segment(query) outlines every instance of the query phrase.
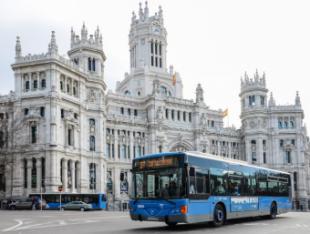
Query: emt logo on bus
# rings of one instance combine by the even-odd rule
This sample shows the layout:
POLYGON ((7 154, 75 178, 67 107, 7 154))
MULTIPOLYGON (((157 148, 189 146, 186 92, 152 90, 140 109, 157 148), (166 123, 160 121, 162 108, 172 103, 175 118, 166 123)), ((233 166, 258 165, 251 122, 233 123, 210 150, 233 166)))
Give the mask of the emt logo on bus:
POLYGON ((258 197, 231 197, 231 202, 234 204, 247 204, 258 203, 258 197))

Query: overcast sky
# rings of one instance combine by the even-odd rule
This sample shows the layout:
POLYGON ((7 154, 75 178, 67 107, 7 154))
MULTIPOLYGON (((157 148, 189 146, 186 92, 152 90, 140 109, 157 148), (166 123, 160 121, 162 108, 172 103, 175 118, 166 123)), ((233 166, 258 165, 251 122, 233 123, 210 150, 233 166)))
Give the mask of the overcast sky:
MULTIPOLYGON (((151 16, 158 9, 158 5, 163 6, 164 21, 168 34, 168 64, 173 64, 176 71, 180 73, 183 80, 185 99, 195 99, 195 90, 197 83, 201 83, 205 93, 205 102, 211 109, 229 109, 229 124, 240 127, 240 102, 239 98, 240 84, 240 78, 246 70, 251 77, 257 68, 259 73, 266 72, 267 88, 273 92, 277 104, 293 104, 297 89, 300 93, 301 100, 305 113, 305 122, 310 124, 310 92, 309 88, 310 70, 310 0, 215 0, 211 1, 205 0, 149 0, 149 7, 151 16)), ((15 39, 18 34, 21 38, 21 42, 23 55, 46 52, 52 30, 56 30, 56 38, 60 54, 66 54, 70 45, 70 31, 72 26, 79 33, 84 20, 90 34, 94 31, 98 25, 102 31, 104 48, 107 58, 105 66, 105 80, 109 89, 115 90, 116 81, 123 79, 124 73, 129 71, 128 36, 132 10, 137 12, 139 0, 80 0, 55 0, 51 1, 39 0, 7 0, 1 1, 0 12, 0 94, 5 94, 14 89, 13 73, 10 67, 14 60, 15 39)), ((228 124, 227 117, 224 125, 228 124)))

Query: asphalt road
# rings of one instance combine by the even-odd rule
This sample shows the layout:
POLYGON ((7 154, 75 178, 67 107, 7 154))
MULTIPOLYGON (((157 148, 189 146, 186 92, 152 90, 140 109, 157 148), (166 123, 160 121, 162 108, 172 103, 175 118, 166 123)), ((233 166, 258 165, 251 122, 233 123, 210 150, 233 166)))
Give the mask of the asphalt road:
POLYGON ((61 212, 59 211, 0 211, 0 233, 38 233, 43 234, 48 233, 59 234, 64 233, 68 234, 91 233, 134 233, 138 234, 157 233, 178 233, 231 234, 291 234, 295 233, 302 234, 310 234, 310 213, 301 213, 293 212, 281 215, 276 220, 270 220, 262 218, 236 220, 228 222, 225 226, 218 228, 214 228, 207 224, 198 224, 192 225, 184 224, 178 225, 173 228, 167 227, 164 223, 154 222, 135 222, 130 220, 128 213, 122 212, 90 211, 92 212, 68 211, 61 212))

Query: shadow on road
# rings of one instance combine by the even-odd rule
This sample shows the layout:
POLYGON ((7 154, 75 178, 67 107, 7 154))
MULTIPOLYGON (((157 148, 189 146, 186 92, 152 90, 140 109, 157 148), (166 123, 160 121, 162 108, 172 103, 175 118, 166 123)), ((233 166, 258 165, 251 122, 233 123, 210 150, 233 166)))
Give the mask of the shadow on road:
MULTIPOLYGON (((171 227, 167 226, 163 223, 162 222, 163 226, 136 228, 132 229, 128 229, 127 228, 126 233, 144 233, 165 232, 184 232, 196 230, 202 230, 206 229, 207 230, 214 231, 218 228, 214 227, 211 223, 207 223, 187 224, 180 224, 174 227, 171 227)), ((281 219, 287 219, 287 217, 279 217, 278 216, 276 220, 270 220, 269 218, 261 217, 256 217, 254 218, 247 218, 231 220, 227 221, 225 225, 219 228, 222 228, 228 227, 238 224, 245 224, 251 222, 251 223, 264 221, 264 223, 271 223, 274 221, 281 219)))

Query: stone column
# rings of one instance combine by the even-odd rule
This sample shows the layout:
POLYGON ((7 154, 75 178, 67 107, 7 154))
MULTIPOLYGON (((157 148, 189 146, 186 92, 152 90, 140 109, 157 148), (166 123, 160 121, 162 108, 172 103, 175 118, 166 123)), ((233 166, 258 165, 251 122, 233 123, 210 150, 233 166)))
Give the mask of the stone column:
POLYGON ((115 168, 114 171, 114 196, 117 201, 120 197, 120 170, 119 168, 115 168))
POLYGON ((40 158, 36 160, 36 170, 37 176, 36 181, 37 187, 36 189, 37 193, 40 193, 42 188, 42 165, 41 161, 42 159, 40 158))
POLYGON ((114 160, 119 161, 118 148, 119 141, 118 138, 117 130, 115 130, 115 134, 114 149, 114 160))
POLYGON ((75 183, 77 184, 77 188, 76 188, 78 192, 82 192, 80 191, 81 189, 81 166, 79 161, 76 166, 76 169, 77 173, 76 178, 75 178, 77 182, 75 183))
POLYGON ((67 161, 68 160, 64 159, 62 161, 62 179, 63 191, 66 192, 67 192, 67 183, 68 185, 67 176, 67 161))
POLYGON ((130 143, 129 141, 130 147, 130 159, 133 159, 134 157, 134 144, 133 131, 131 131, 130 134, 130 143))
POLYGON ((31 184, 32 180, 32 158, 28 158, 27 161, 27 192, 28 194, 31 193, 32 188, 31 184))
POLYGON ((75 179, 76 181, 75 174, 75 161, 71 161, 70 168, 71 166, 71 179, 72 179, 71 183, 72 187, 71 188, 71 192, 75 192, 76 191, 75 186, 75 179))

